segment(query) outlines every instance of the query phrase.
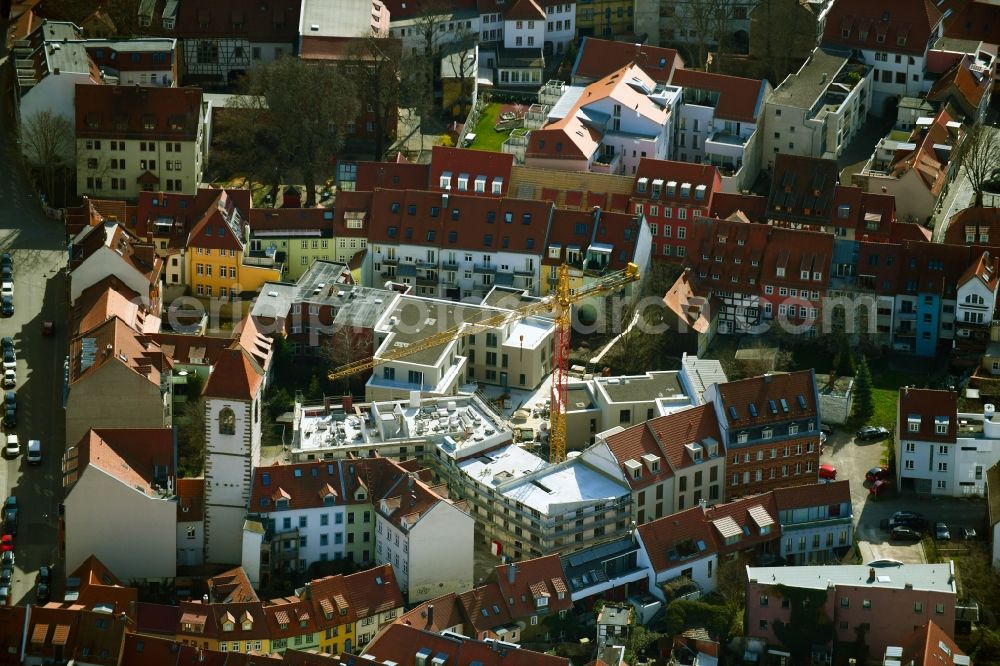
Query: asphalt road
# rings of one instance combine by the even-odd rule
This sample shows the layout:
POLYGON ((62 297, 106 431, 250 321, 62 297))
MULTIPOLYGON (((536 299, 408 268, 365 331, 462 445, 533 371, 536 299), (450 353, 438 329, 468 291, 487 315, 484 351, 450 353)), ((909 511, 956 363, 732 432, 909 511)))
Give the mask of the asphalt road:
MULTIPOLYGON (((63 364, 67 346, 66 337, 65 275, 66 255, 62 223, 45 217, 25 173, 17 147, 11 100, 9 96, 10 64, 5 60, 6 46, 0 43, 0 152, 0 250, 13 253, 15 316, 0 320, 0 336, 13 336, 17 353, 17 383, 18 421, 16 431, 24 449, 28 439, 41 439, 43 458, 41 466, 28 467, 23 455, 0 462, 0 489, 4 496, 15 495, 20 506, 19 530, 15 542, 15 571, 12 599, 15 604, 33 601, 35 576, 40 565, 56 564, 56 584, 65 573, 56 561, 58 553, 58 506, 62 496, 60 467, 65 438, 64 414, 62 404, 63 364), (46 320, 56 320, 56 336, 42 337, 42 322, 46 320)), ((5 19, 0 25, 6 35, 7 24, 5 19)))
POLYGON ((889 531, 882 527, 882 523, 898 510, 908 510, 922 513, 932 525, 939 521, 948 524, 953 536, 961 533, 962 527, 973 527, 982 535, 986 511, 985 501, 981 499, 923 498, 907 493, 898 493, 895 488, 877 498, 869 492, 870 484, 864 481, 866 471, 879 465, 884 442, 856 442, 852 432, 837 430, 829 440, 820 463, 833 465, 838 469, 837 480, 849 479, 850 483, 856 535, 862 559, 866 562, 878 559, 895 559, 903 562, 920 563, 925 561, 923 551, 919 543, 903 543, 891 541, 889 531))

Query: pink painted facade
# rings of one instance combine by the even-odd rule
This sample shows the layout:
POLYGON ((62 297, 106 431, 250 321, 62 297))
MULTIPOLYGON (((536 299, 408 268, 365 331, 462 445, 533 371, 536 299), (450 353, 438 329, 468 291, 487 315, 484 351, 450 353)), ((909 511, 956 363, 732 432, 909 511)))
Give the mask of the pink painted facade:
MULTIPOLYGON (((932 620, 950 637, 954 636, 956 598, 953 571, 949 564, 929 565, 908 565, 873 569, 861 566, 821 567, 789 567, 785 569, 810 569, 816 571, 816 578, 823 578, 829 573, 837 580, 829 581, 826 592, 825 615, 833 620, 837 641, 856 642, 858 626, 866 625, 865 642, 871 655, 884 655, 886 646, 899 644, 900 639, 932 620), (927 568, 916 576, 904 575, 916 567, 927 568), (928 575, 931 566, 936 567, 933 574, 928 575)), ((778 591, 777 586, 806 587, 795 582, 805 582, 810 576, 795 575, 784 578, 776 568, 748 568, 749 579, 746 600, 748 637, 763 639, 776 648, 782 645, 774 633, 774 621, 788 622, 791 610, 778 591)))

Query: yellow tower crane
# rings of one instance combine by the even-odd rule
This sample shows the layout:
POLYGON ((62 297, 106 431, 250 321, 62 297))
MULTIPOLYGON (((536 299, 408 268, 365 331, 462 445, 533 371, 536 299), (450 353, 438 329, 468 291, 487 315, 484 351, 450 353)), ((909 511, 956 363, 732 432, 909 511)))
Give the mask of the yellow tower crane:
POLYGON ((555 338, 551 387, 550 430, 549 445, 551 462, 559 462, 565 459, 566 443, 567 368, 569 359, 569 345, 571 333, 571 308, 573 304, 623 287, 640 279, 638 265, 629 262, 625 270, 612 273, 577 291, 571 290, 569 284, 569 266, 559 266, 557 282, 553 293, 537 301, 515 309, 429 335, 418 342, 388 350, 377 356, 345 364, 331 371, 328 376, 332 382, 417 353, 533 316, 555 314, 555 338))

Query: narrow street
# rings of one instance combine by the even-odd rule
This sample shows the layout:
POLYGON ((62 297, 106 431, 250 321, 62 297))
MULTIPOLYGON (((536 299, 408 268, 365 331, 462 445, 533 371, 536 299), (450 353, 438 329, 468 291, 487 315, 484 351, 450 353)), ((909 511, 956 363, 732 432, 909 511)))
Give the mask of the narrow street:
MULTIPOLYGON (((18 604, 33 600, 35 575, 40 565, 56 564, 56 589, 61 590, 65 573, 56 561, 58 553, 58 507, 62 497, 61 458, 64 446, 64 418, 62 404, 63 365, 66 349, 65 267, 66 263, 62 223, 45 216, 32 190, 19 155, 11 94, 11 67, 4 44, 0 49, 3 65, 0 69, 0 88, 3 92, 0 113, 0 151, 5 168, 0 171, 0 251, 13 253, 15 316, 0 320, 0 335, 13 337, 17 356, 17 432, 23 449, 29 439, 41 439, 43 460, 40 466, 28 467, 23 455, 0 462, 0 489, 5 497, 15 494, 20 507, 12 601, 18 604), (45 319, 56 321, 56 336, 42 337, 42 323, 45 319)), ((5 35, 8 27, 5 19, 2 23, 5 35)))

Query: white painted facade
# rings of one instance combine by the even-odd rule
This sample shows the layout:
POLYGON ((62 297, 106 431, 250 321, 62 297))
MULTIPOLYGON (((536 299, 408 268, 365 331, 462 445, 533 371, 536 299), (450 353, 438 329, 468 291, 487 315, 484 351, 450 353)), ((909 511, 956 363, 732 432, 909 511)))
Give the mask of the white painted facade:
POLYGON ((178 521, 177 523, 176 535, 177 551, 177 566, 192 566, 201 565, 204 561, 204 520, 194 521, 178 521))
POLYGON ((177 557, 177 538, 176 503, 171 496, 151 497, 139 491, 95 465, 88 465, 68 494, 64 503, 66 571, 73 571, 91 555, 96 555, 121 581, 172 578, 176 575, 177 557), (123 539, 127 540, 128 548, 123 548, 123 539))
POLYGON ((206 418, 205 509, 206 528, 205 533, 206 563, 235 564, 242 561, 242 528, 249 503, 252 471, 260 464, 261 425, 260 420, 262 394, 259 390, 258 394, 247 400, 238 400, 205 396, 206 418), (231 409, 235 414, 235 434, 221 434, 220 429, 220 413, 225 409, 231 409))
POLYGON ((751 187, 759 172, 761 132, 757 131, 757 123, 716 119, 715 107, 684 101, 677 106, 677 120, 673 147, 675 159, 685 162, 713 164, 721 171, 723 186, 722 191, 729 193, 738 193, 751 187))
POLYGON ((282 544, 289 538, 298 538, 299 571, 303 571, 315 562, 342 559, 346 557, 347 532, 346 523, 346 505, 331 504, 328 506, 281 510, 280 505, 272 511, 255 513, 266 523, 273 520, 273 542, 282 544), (294 533, 293 537, 287 537, 286 533, 294 533))
MULTIPOLYGON (((958 435, 955 443, 930 442, 911 439, 906 437, 913 424, 912 415, 900 413, 896 440, 897 472, 900 484, 909 479, 915 491, 922 494, 957 497, 986 496, 986 470, 1000 462, 1000 420, 996 417, 993 405, 986 405, 982 414, 958 413, 958 435)), ((936 421, 953 418, 955 414, 935 416, 936 421)))
MULTIPOLYGON (((84 290, 106 278, 113 275, 125 285, 139 294, 142 302, 147 308, 151 306, 150 297, 151 285, 149 279, 134 268, 120 255, 105 244, 95 251, 73 270, 70 275, 70 301, 75 302, 84 290)), ((109 239, 113 238, 116 224, 106 225, 104 230, 95 227, 90 229, 89 233, 106 233, 109 239)), ((158 309, 153 314, 159 315, 158 309)))
POLYGON ((546 9, 545 35, 544 40, 547 54, 550 47, 555 54, 562 54, 574 40, 576 35, 576 3, 548 5, 546 9))
POLYGON ((461 593, 474 587, 473 561, 475 521, 468 514, 447 501, 441 500, 422 513, 414 523, 407 519, 404 492, 403 497, 404 505, 392 512, 404 514, 399 525, 386 517, 386 503, 382 501, 376 514, 376 535, 375 558, 377 564, 392 564, 398 582, 410 604, 437 597, 450 592, 461 593))
POLYGON ((509 49, 542 48, 545 40, 545 32, 546 22, 540 19, 536 20, 505 20, 503 42, 504 47, 509 49))
MULTIPOLYGON (((427 37, 424 26, 444 26, 435 31, 432 41, 434 47, 471 40, 475 41, 479 38, 481 22, 481 18, 478 14, 460 17, 444 14, 426 19, 413 17, 400 20, 393 20, 390 13, 390 23, 389 36, 401 40, 404 52, 412 54, 422 53, 425 49, 427 44, 427 37)), ((488 41, 486 37, 482 37, 483 41, 488 41)))
POLYGON ((23 127, 37 112, 45 110, 51 111, 63 117, 72 124, 75 118, 75 86, 79 84, 95 85, 101 83, 94 80, 89 71, 80 73, 63 72, 57 73, 50 73, 24 92, 20 100, 20 121, 23 127))
POLYGON ((975 274, 958 287, 957 300, 957 323, 959 327, 966 326, 989 325, 993 320, 997 295, 997 291, 993 291, 975 274))
POLYGON ((683 575, 688 576, 700 589, 703 594, 709 594, 715 590, 716 584, 716 573, 718 569, 718 554, 713 550, 699 557, 697 556, 684 559, 677 559, 675 564, 666 569, 656 571, 652 565, 646 545, 643 541, 640 533, 636 531, 635 535, 640 547, 637 558, 638 566, 647 572, 648 587, 649 593, 662 602, 666 602, 665 595, 660 588, 661 584, 683 575))
MULTIPOLYGON (((917 97, 929 90, 933 81, 924 79, 928 46, 925 45, 923 54, 918 56, 866 49, 859 51, 865 63, 872 66, 875 71, 872 84, 872 102, 869 109, 873 115, 893 117, 897 114, 896 105, 901 97, 917 97)), ((941 23, 935 29, 928 44, 933 44, 941 35, 941 23)))

